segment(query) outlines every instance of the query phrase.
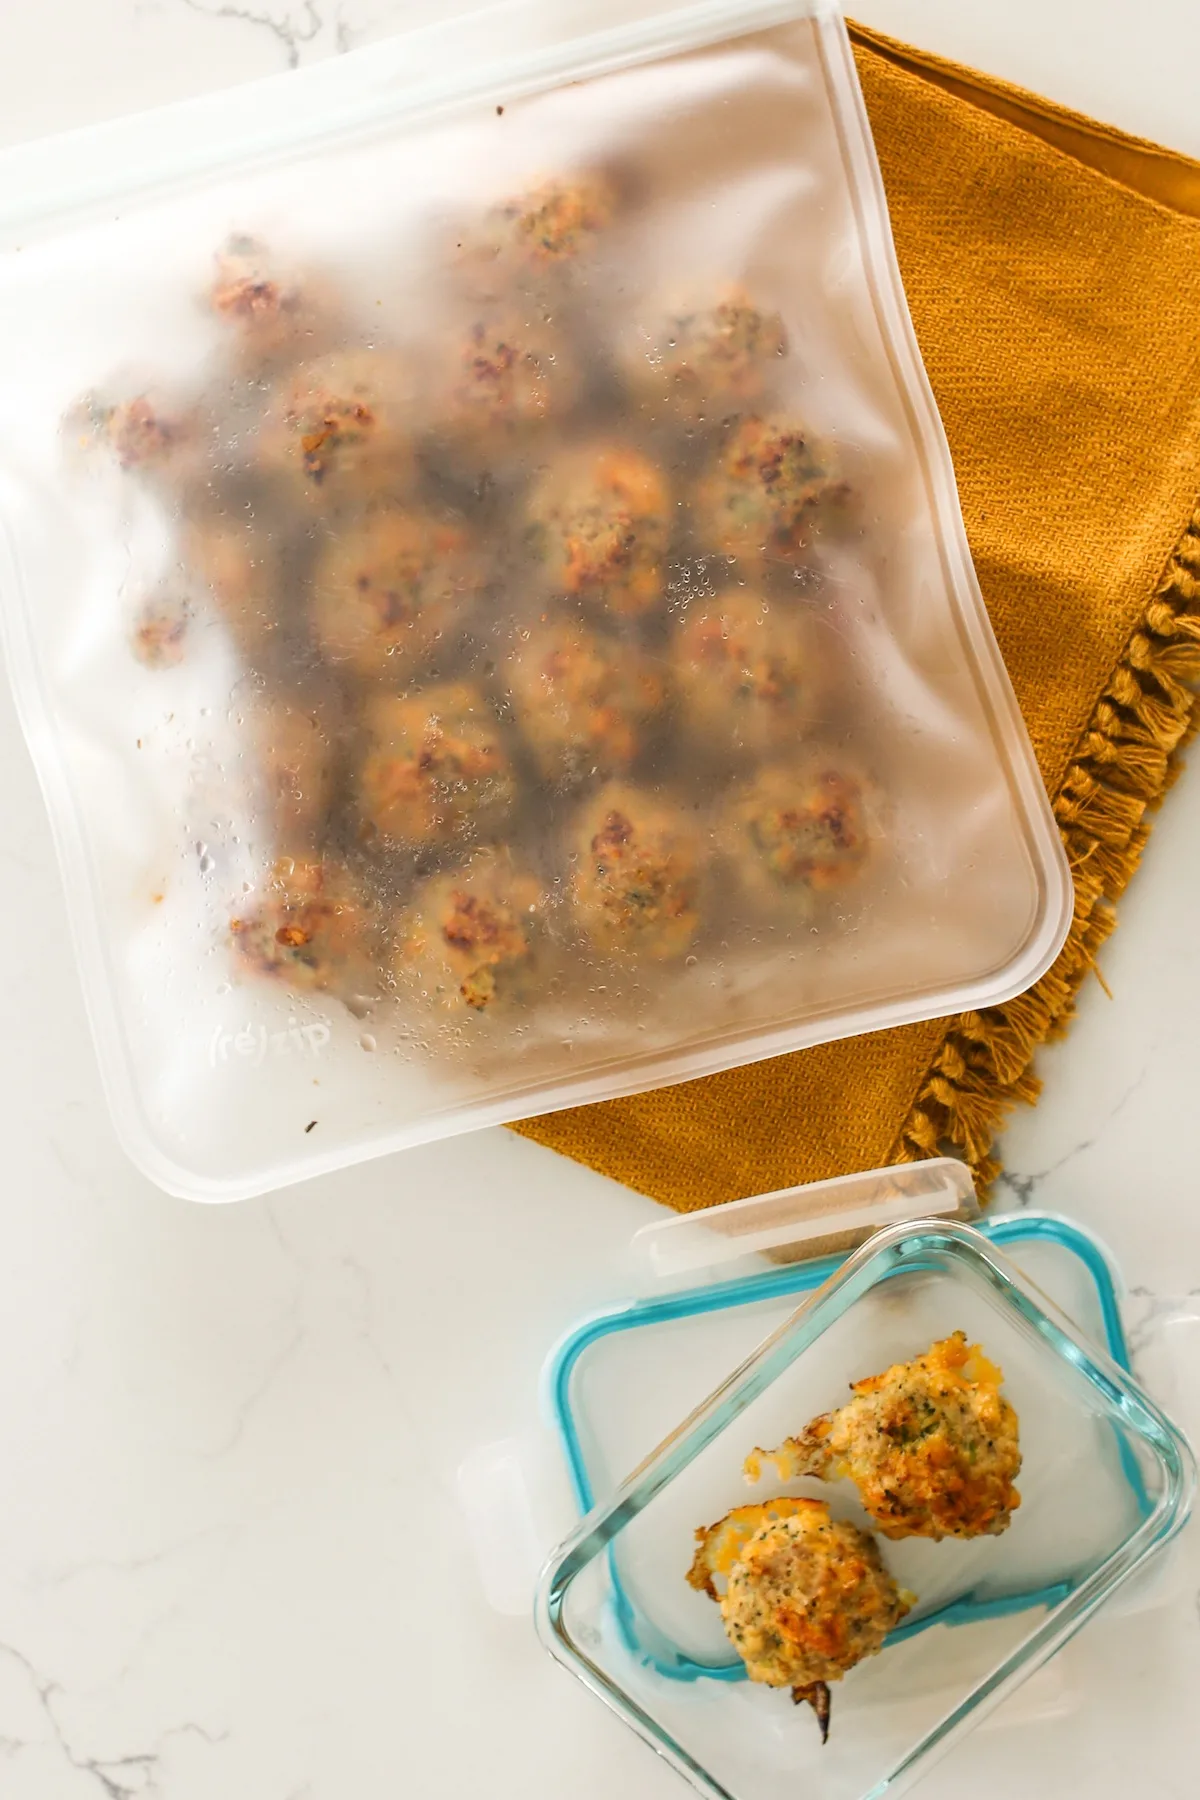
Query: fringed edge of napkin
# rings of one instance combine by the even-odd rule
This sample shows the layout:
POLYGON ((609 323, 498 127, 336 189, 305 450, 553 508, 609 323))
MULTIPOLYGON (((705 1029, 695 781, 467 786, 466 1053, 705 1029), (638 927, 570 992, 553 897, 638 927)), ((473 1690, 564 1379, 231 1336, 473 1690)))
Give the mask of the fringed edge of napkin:
POLYGON ((1080 987, 1116 922, 1114 907, 1136 869, 1151 828, 1145 814, 1160 802, 1179 770, 1179 755, 1200 724, 1200 564, 1200 510, 1198 506, 1076 749, 1053 805, 1074 878, 1075 912, 1064 948, 1046 975, 1030 989, 1003 1005, 956 1017, 925 1077, 889 1160, 907 1161, 949 1153, 968 1161, 982 1194, 1000 1171, 993 1140, 1015 1101, 1036 1101, 1041 1085, 1030 1066, 1038 1047, 1067 1029, 1080 987))

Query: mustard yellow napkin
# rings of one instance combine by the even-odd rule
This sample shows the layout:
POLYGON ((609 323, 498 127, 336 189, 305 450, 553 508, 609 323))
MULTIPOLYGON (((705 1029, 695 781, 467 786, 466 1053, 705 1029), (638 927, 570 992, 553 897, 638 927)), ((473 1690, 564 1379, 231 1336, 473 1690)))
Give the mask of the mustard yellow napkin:
POLYGON ((1146 811, 1162 797, 1194 718, 1200 669, 1200 166, 973 72, 855 27, 856 54, 889 199, 897 249, 918 336, 951 444, 966 523, 986 602, 1027 722, 1073 868, 1077 903, 1071 935, 1056 965, 1034 989, 1004 1006, 825 1046, 668 1089, 527 1121, 514 1128, 679 1210, 947 1149, 971 1161, 983 1185, 995 1173, 991 1142, 1011 1100, 1037 1096, 1030 1064, 1037 1045, 1067 1022, 1075 993, 1113 922, 1112 905, 1135 869, 1148 829, 1146 811))

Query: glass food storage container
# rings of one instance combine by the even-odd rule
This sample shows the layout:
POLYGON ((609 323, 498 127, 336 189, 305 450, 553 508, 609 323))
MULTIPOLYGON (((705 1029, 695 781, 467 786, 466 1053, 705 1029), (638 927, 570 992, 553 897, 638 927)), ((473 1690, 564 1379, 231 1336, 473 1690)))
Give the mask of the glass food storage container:
POLYGON ((1027 1212, 973 1227, 969 1177, 957 1164, 940 1163, 852 1178, 647 1227, 642 1250, 658 1281, 708 1267, 709 1284, 639 1300, 584 1322, 560 1345, 547 1370, 547 1396, 584 1520, 549 1560, 536 1598, 537 1627, 548 1649, 701 1793, 715 1800, 773 1800, 799 1792, 821 1800, 860 1800, 901 1791, 939 1754, 1046 1661, 1184 1525, 1191 1500, 1195 1469, 1188 1443, 1130 1375, 1113 1270, 1101 1244, 1065 1219, 1027 1212), (808 1708, 793 1706, 786 1691, 750 1683, 711 1600, 686 1581, 698 1531, 740 1505, 785 1494, 826 1500, 835 1519, 873 1527, 851 1482, 746 1480, 742 1465, 755 1447, 776 1445, 847 1398, 848 1384, 915 1357, 959 1329, 1000 1367, 1021 1436, 1020 1503, 1000 1536, 880 1541, 886 1568, 915 1601, 881 1649, 834 1682, 828 1743, 808 1708), (830 1234, 839 1189, 849 1190, 847 1230, 870 1230, 869 1213, 897 1216, 846 1257, 764 1266, 830 1234), (757 1272, 716 1280, 728 1269, 758 1252, 757 1272), (914 1220, 924 1204, 944 1216, 914 1220))

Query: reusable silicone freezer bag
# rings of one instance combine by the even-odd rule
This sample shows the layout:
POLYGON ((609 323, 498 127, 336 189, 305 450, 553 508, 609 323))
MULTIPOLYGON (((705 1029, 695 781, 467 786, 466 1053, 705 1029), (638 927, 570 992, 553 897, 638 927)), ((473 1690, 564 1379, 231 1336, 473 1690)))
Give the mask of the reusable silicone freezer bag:
POLYGON ((690 1077, 826 1039, 1003 1000, 1044 972, 1066 932, 1070 889, 1055 828, 969 562, 948 454, 905 309, 864 112, 841 20, 797 5, 605 5, 486 7, 319 68, 8 153, 0 164, 0 502, 4 631, 17 699, 54 820, 90 1010, 117 1124, 134 1159, 167 1189, 196 1198, 232 1199, 435 1136, 690 1077))

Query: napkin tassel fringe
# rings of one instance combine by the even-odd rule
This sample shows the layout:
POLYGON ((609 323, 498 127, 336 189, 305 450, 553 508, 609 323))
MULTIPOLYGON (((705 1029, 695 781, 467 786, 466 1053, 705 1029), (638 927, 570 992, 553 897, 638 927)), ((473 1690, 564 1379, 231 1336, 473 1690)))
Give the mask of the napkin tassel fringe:
POLYGON ((998 1131, 1015 1101, 1035 1101, 1041 1089, 1031 1065, 1038 1046, 1066 1031, 1081 986, 1116 923, 1115 904, 1136 869, 1149 832, 1146 814, 1159 803, 1180 769, 1180 755, 1200 721, 1200 507, 1170 558, 1161 582, 1078 743, 1053 806, 1075 879, 1075 911, 1067 939, 1056 962, 1034 987, 1005 1004, 957 1017, 923 1081, 890 1160, 904 1161, 945 1154, 961 1156, 972 1168, 981 1195, 1001 1172, 992 1148, 998 1131))

